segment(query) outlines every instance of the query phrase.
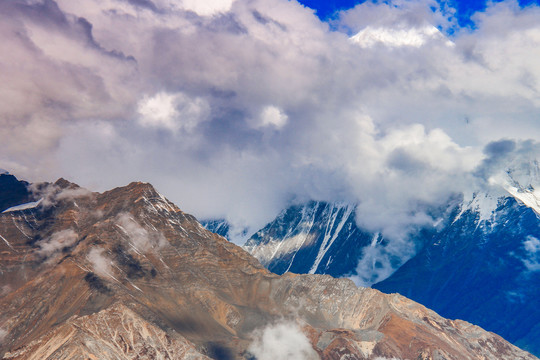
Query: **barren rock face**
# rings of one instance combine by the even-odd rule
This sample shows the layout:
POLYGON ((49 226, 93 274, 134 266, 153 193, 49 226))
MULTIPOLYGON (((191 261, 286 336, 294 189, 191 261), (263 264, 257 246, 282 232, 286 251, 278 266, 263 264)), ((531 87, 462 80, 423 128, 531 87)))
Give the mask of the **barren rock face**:
POLYGON ((207 359, 209 358, 196 351, 194 345, 177 333, 168 334, 145 320, 123 305, 116 304, 95 314, 80 317, 74 316, 63 324, 54 328, 44 336, 13 352, 4 354, 4 359, 59 359, 73 360, 80 359, 154 359, 158 358, 167 359, 207 359))
POLYGON ((43 186, 42 203, 34 208, 0 214, 0 266, 0 354, 9 359, 193 359, 198 358, 235 359, 272 358, 373 359, 380 358, 421 359, 536 359, 496 336, 464 322, 443 319, 433 312, 401 296, 383 294, 376 290, 356 287, 351 281, 323 276, 286 274, 278 276, 267 271, 249 254, 221 237, 205 230, 195 218, 181 211, 148 184, 136 183, 101 194, 90 193, 62 179, 53 185, 43 186))

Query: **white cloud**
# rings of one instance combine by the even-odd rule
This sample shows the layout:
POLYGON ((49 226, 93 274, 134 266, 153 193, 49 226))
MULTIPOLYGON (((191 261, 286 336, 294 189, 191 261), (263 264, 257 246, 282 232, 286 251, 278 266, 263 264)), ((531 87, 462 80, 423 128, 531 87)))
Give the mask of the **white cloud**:
POLYGON ((92 267, 93 272, 102 277, 113 277, 112 261, 108 257, 103 254, 105 250, 101 248, 94 247, 88 252, 87 258, 90 263, 92 267))
POLYGON ((129 213, 122 213, 117 216, 117 224, 116 224, 127 237, 137 251, 147 252, 151 250, 161 248, 168 243, 164 236, 159 232, 150 232, 137 223, 129 213))
POLYGON ((209 106, 202 98, 192 98, 182 93, 170 94, 161 92, 152 97, 145 97, 138 103, 139 121, 143 126, 163 128, 173 131, 177 131, 182 128, 187 131, 191 131, 201 122, 206 120, 209 114, 209 106))
POLYGON ((78 238, 77 234, 74 230, 70 229, 66 229, 53 233, 49 238, 40 241, 36 244, 40 247, 37 251, 38 254, 45 257, 50 257, 58 253, 63 249, 71 246, 75 244, 78 238))
POLYGON ((444 37, 438 29, 431 25, 426 25, 419 28, 394 29, 392 28, 373 28, 369 26, 360 31, 355 35, 351 37, 351 42, 352 41, 363 47, 369 48, 379 44, 391 47, 401 47, 405 46, 420 47, 430 40, 441 41, 449 46, 453 46, 453 43, 444 37))
POLYGON ((87 189, 81 187, 67 188, 61 188, 54 184, 49 184, 51 183, 45 185, 36 183, 30 185, 30 190, 36 198, 40 198, 41 199, 38 205, 47 208, 53 206, 60 201, 73 201, 79 198, 86 198, 92 196, 92 192, 87 189))
POLYGON ((254 339, 247 350, 259 360, 280 360, 295 359, 300 360, 319 359, 318 355, 312 347, 307 337, 303 333, 300 328, 296 323, 283 321, 278 323, 269 325, 265 328, 259 329, 254 332, 254 339))
POLYGON ((200 15, 205 16, 210 16, 229 11, 231 7, 235 0, 207 0, 203 1, 197 0, 182 0, 182 5, 185 9, 193 11, 200 15))
POLYGON ((385 279, 389 276, 400 266, 409 259, 416 253, 415 244, 406 238, 395 238, 385 243, 381 243, 382 238, 379 233, 375 233, 371 246, 365 247, 359 260, 356 269, 356 274, 349 277, 356 285, 361 286, 368 287, 376 283, 385 279))
POLYGON ((524 241, 524 248, 526 252, 526 258, 522 260, 529 271, 540 271, 540 240, 532 236, 528 236, 526 241, 524 241))
POLYGON ((260 126, 273 126, 278 129, 279 129, 286 125, 288 117, 283 111, 278 108, 274 106, 266 106, 262 111, 260 117, 260 126))

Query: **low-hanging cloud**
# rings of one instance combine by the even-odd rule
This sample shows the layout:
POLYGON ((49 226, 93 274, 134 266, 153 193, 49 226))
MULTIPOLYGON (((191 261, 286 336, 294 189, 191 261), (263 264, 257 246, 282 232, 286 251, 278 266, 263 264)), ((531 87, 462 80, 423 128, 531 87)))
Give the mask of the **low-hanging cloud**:
POLYGON ((366 2, 337 15, 331 24, 320 21, 311 10, 294 1, 244 0, 205 2, 206 10, 194 2, 150 1, 87 1, 83 5, 67 0, 0 1, 1 71, 0 140, 0 166, 32 181, 63 176, 99 191, 138 180, 151 182, 186 211, 200 218, 227 218, 236 228, 258 230, 288 204, 312 199, 358 203, 358 224, 400 244, 414 228, 436 223, 426 209, 444 202, 453 194, 488 185, 495 167, 484 160, 491 158, 504 167, 504 144, 485 146, 504 139, 521 144, 540 137, 538 122, 540 79, 540 10, 533 6, 522 10, 514 1, 497 2, 473 17, 475 31, 458 29, 450 7, 426 0, 403 2, 366 2))
POLYGON ((87 259, 90 263, 93 272, 102 277, 112 277, 113 275, 112 260, 105 255, 104 254, 105 250, 103 248, 93 247, 87 255, 87 259))
POLYGON ((128 240, 137 251, 146 252, 159 249, 167 245, 168 243, 163 234, 157 231, 149 231, 143 227, 128 213, 120 213, 117 217, 116 226, 120 228, 123 233, 127 236, 128 240))
POLYGON ((72 246, 76 243, 78 239, 78 235, 74 230, 70 229, 66 229, 53 233, 49 238, 39 241, 37 244, 39 247, 37 254, 44 257, 50 257, 59 253, 65 248, 68 248, 72 246))
POLYGON ((291 321, 282 321, 275 324, 271 324, 261 329, 256 330, 253 334, 254 339, 247 350, 259 360, 285 360, 289 359, 308 360, 315 360, 320 358, 312 347, 309 340, 296 323, 291 321))
POLYGON ((30 185, 29 189, 35 198, 40 199, 39 206, 47 208, 54 206, 61 201, 74 201, 80 198, 87 198, 93 196, 92 192, 87 189, 80 187, 72 187, 62 188, 54 184, 48 183, 35 183, 30 185))
POLYGON ((400 266, 406 261, 410 259, 416 252, 416 245, 413 240, 405 237, 401 238, 395 238, 388 241, 384 241, 380 234, 376 233, 371 245, 364 248, 357 264, 354 275, 350 275, 349 278, 354 281, 356 285, 361 286, 368 287, 376 283, 385 279, 389 276, 400 266))
POLYGON ((528 236, 526 240, 523 244, 525 251, 525 259, 522 260, 527 269, 532 272, 540 271, 540 240, 532 236, 528 236))

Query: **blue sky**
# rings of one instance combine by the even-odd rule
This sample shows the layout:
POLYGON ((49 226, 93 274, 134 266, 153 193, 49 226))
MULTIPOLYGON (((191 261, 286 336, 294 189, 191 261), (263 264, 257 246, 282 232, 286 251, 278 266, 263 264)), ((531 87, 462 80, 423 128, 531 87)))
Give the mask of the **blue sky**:
MULTIPOLYGON (((322 20, 327 20, 333 16, 338 11, 343 10, 347 10, 364 1, 352 0, 299 0, 300 3, 316 11, 317 16, 322 20)), ((474 24, 470 17, 476 12, 485 10, 488 2, 484 0, 452 0, 445 3, 456 10, 456 17, 460 26, 467 27, 474 27, 474 24)), ((538 4, 538 1, 532 0, 519 0, 520 6, 524 7, 533 4, 538 4)), ((443 3, 443 1, 438 1, 439 3, 443 3)))

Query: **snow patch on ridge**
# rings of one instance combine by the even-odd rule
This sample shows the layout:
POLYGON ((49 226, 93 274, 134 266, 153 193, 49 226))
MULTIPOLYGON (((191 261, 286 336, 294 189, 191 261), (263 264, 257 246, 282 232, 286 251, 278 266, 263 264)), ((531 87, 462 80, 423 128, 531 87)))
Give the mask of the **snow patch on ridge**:
POLYGON ((278 238, 271 238, 267 243, 255 246, 256 247, 246 247, 246 250, 259 260, 264 266, 270 263, 272 259, 281 257, 283 255, 289 254, 297 251, 304 247, 309 245, 315 240, 315 235, 303 232, 302 233, 282 239, 278 238))
POLYGON ((43 200, 43 198, 42 198, 37 201, 31 202, 30 202, 14 206, 2 211, 2 213, 7 213, 9 212, 20 211, 35 208, 40 205, 43 200))
MULTIPOLYGON (((320 204, 318 203, 314 206, 309 208, 305 207, 302 208, 300 221, 293 227, 288 230, 285 236, 277 238, 270 237, 266 239, 264 243, 259 243, 243 246, 247 251, 261 262, 265 266, 269 264, 273 258, 280 257, 287 254, 299 251, 302 247, 309 246, 316 238, 316 234, 310 234, 315 222, 315 218, 320 204)), ((278 219, 285 215, 283 212, 278 219)), ((292 264, 293 257, 289 266, 292 264)))
POLYGON ((512 196, 521 202, 526 206, 532 209, 536 214, 540 215, 540 190, 527 190, 523 191, 515 187, 509 186, 506 189, 512 196))
POLYGON ((353 212, 356 207, 346 204, 337 204, 329 209, 331 215, 327 222, 323 241, 319 249, 319 251, 312 267, 309 272, 311 274, 315 273, 321 261, 325 255, 339 235, 345 224, 353 212), (334 228, 337 216, 343 212, 343 214, 340 221, 338 225, 334 228))
POLYGON ((8 245, 6 246, 10 247, 13 251, 14 249, 10 243, 9 243, 7 239, 6 239, 1 235, 0 234, 0 239, 1 239, 8 245))
POLYGON ((499 202, 499 197, 492 195, 488 193, 482 193, 478 192, 473 194, 471 199, 464 199, 460 211, 453 221, 454 222, 460 219, 462 215, 469 211, 469 210, 473 212, 478 213, 478 224, 487 220, 492 220, 496 209, 499 202))
POLYGON ((516 166, 489 178, 490 185, 496 186, 501 188, 521 203, 534 211, 538 215, 540 215, 540 166, 536 160, 516 166))

